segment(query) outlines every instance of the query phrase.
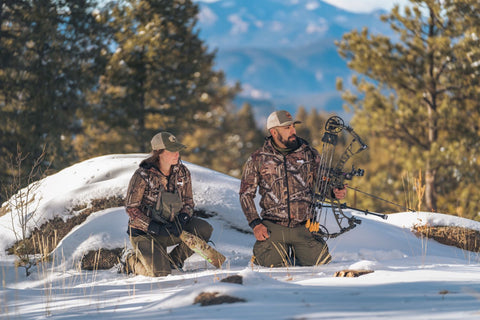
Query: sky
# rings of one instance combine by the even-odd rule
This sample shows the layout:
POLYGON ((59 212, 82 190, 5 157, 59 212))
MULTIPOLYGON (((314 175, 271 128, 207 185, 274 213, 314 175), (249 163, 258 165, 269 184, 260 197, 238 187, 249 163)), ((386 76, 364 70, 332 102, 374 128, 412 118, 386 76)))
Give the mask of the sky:
MULTIPOLYGON (((397 4, 401 6, 409 5, 410 1, 408 0, 309 0, 309 1, 313 7, 318 3, 324 2, 350 12, 361 13, 366 13, 374 11, 380 9, 384 9, 388 11, 393 8, 393 6, 397 4)), ((193 0, 196 2, 209 2, 226 1, 228 0, 193 0)), ((300 0, 290 0, 293 2, 297 2, 300 0)))
POLYGON ((409 4, 411 2, 408 0, 354 0, 321 0, 321 2, 325 2, 329 4, 337 7, 347 11, 358 13, 366 13, 374 11, 379 9, 383 9, 389 11, 397 4, 402 7, 409 4))
MULTIPOLYGON (((123 207, 111 208, 91 214, 84 223, 73 229, 56 247, 50 256, 50 260, 39 265, 28 278, 21 269, 14 268, 15 258, 4 252, 15 240, 14 230, 19 230, 17 215, 10 212, 0 218, 0 319, 143 319, 151 317, 165 319, 368 319, 378 318, 402 319, 480 319, 480 255, 416 236, 410 229, 416 224, 461 226, 480 231, 480 222, 465 219, 440 213, 402 212, 390 214, 386 220, 350 210, 345 212, 362 220, 361 224, 340 236, 327 242, 333 258, 331 264, 311 267, 286 266, 282 268, 265 268, 250 264, 254 237, 241 210, 238 198, 239 180, 235 178, 186 162, 192 174, 194 199, 197 209, 202 209, 214 215, 207 220, 214 228, 212 238, 215 248, 228 258, 221 269, 216 269, 196 254, 186 260, 184 272, 176 271, 167 277, 154 278, 118 273, 117 269, 89 271, 79 269, 79 262, 84 253, 93 250, 131 247, 126 232, 128 218, 123 207), (237 303, 203 306, 193 303, 200 293, 234 296, 245 301, 237 303), (368 270, 374 272, 355 278, 334 277, 335 272, 347 269, 368 270), (219 281, 233 275, 240 275, 244 281, 241 285, 219 281)), ((40 181, 31 202, 28 230, 54 217, 68 218, 72 208, 97 198, 124 195, 130 178, 146 154, 104 155, 78 163, 40 181)))

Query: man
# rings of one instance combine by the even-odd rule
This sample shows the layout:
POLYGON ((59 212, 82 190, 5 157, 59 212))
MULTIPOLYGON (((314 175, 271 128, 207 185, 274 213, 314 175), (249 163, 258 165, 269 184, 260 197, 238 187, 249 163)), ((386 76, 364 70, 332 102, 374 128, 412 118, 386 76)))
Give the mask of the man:
POLYGON ((213 229, 209 223, 193 216, 194 203, 192 193, 192 183, 190 173, 186 166, 181 163, 179 151, 185 148, 170 132, 160 132, 151 139, 152 155, 140 163, 139 167, 131 178, 126 197, 126 211, 129 216, 128 231, 135 254, 127 258, 128 265, 135 273, 155 277, 171 274, 172 267, 181 269, 185 260, 194 253, 178 238, 183 230, 198 236, 207 242, 212 234, 213 229), (171 252, 167 254, 167 247, 177 245, 171 252))
MULTIPOLYGON (((296 135, 295 125, 301 122, 293 119, 289 112, 283 110, 271 113, 267 120, 267 129, 270 134, 263 146, 254 152, 247 161, 244 167, 240 189, 240 201, 244 213, 257 241, 253 249, 255 263, 262 266, 271 267, 277 267, 298 264, 304 266, 308 266, 328 263, 331 259, 326 243, 321 239, 313 235, 305 226, 307 220, 312 218, 312 208, 315 182, 320 160, 320 154, 304 140, 296 135), (257 187, 261 197, 260 204, 262 210, 259 217, 254 201, 257 191, 257 187)), ((346 189, 335 189, 332 192, 335 198, 342 199, 346 196, 346 189)))

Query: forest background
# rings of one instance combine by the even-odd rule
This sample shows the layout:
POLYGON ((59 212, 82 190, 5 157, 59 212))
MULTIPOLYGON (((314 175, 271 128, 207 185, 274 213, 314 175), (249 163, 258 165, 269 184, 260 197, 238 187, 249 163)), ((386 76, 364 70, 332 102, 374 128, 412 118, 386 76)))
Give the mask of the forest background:
MULTIPOLYGON (((77 0, 3 0, 0 9, 0 176, 2 189, 1 202, 29 182, 21 177, 36 178, 56 172, 79 161, 105 154, 150 152, 150 138, 159 131, 172 131, 188 148, 182 155, 182 159, 240 178, 242 166, 251 152, 261 145, 266 134, 257 124, 251 104, 235 105, 234 99, 241 89, 241 83, 228 85, 223 72, 215 69, 215 55, 200 38, 197 23, 198 5, 188 0, 132 0, 108 2, 100 7, 95 1, 77 0)), ((338 53, 356 74, 348 84, 338 79, 337 87, 345 103, 345 109, 353 113, 351 125, 370 147, 354 158, 356 167, 363 168, 367 174, 352 181, 350 185, 370 194, 415 209, 442 212, 480 220, 480 195, 476 188, 480 180, 480 85, 480 3, 475 0, 412 0, 404 11, 396 7, 381 18, 396 36, 392 37, 370 33, 368 29, 350 31, 337 41, 338 53)), ((324 124, 329 115, 299 104, 295 117, 304 123, 297 128, 298 135, 307 139, 314 147, 320 147, 324 124)), ((388 203, 351 191, 346 200, 357 207, 380 212, 391 212, 397 209, 388 203)), ((336 151, 341 152, 349 138, 344 136, 336 151)))

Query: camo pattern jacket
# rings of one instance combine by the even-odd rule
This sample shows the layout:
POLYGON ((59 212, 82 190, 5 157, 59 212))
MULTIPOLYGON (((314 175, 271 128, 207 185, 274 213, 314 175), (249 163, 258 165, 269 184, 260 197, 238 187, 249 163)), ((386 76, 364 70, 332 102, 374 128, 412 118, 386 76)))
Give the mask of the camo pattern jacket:
POLYGON ((126 211, 129 216, 129 229, 131 228, 147 232, 150 223, 152 219, 149 207, 154 206, 162 190, 173 192, 177 190, 184 204, 180 212, 184 212, 192 216, 194 207, 191 177, 189 170, 182 163, 172 166, 171 175, 167 177, 161 173, 151 156, 142 162, 131 178, 128 188, 125 201, 126 211))
POLYGON ((294 227, 304 223, 311 217, 314 184, 320 161, 319 153, 304 140, 298 137, 300 146, 291 153, 284 155, 274 148, 272 138, 269 136, 261 148, 255 151, 248 159, 244 167, 239 194, 242 208, 249 224, 253 229, 255 220, 260 217, 288 227, 294 227), (259 217, 254 201, 257 191, 257 187, 261 197, 260 202, 261 212, 259 217))

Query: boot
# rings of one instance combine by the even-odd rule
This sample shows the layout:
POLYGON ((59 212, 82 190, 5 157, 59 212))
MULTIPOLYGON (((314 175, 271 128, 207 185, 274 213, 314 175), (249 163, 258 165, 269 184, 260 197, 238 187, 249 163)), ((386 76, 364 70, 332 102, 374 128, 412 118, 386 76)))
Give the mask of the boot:
POLYGON ((138 259, 137 258, 135 254, 131 254, 127 256, 126 261, 126 270, 127 274, 132 273, 136 275, 151 276, 150 275, 140 260, 138 259))

